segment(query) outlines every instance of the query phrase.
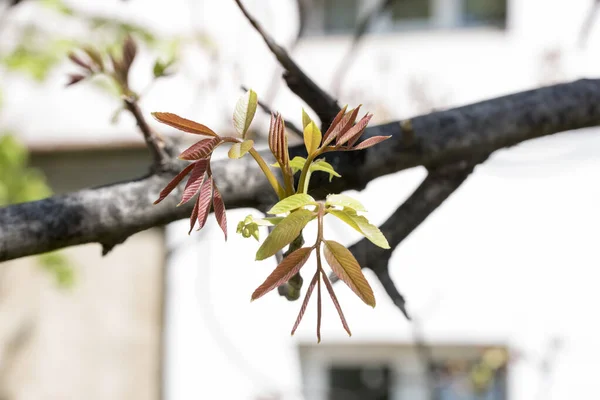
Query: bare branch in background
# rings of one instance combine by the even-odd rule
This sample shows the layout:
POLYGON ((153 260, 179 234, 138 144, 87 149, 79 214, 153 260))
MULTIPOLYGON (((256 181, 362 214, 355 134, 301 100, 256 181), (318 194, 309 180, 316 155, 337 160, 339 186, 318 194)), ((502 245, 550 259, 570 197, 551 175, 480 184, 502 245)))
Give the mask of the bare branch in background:
POLYGON ((298 96, 308 104, 318 116, 322 125, 329 125, 341 108, 334 99, 311 80, 290 57, 285 49, 275 42, 272 38, 262 27, 258 22, 247 10, 240 0, 235 0, 241 11, 255 29, 261 36, 282 67, 285 68, 284 78, 290 89, 298 96))
POLYGON ((349 48, 342 59, 338 64, 337 70, 334 74, 334 79, 332 83, 332 91, 335 96, 339 96, 340 94, 342 84, 347 72, 356 58, 357 49, 361 41, 370 25, 397 0, 380 0, 372 9, 372 10, 359 21, 354 32, 352 42, 349 48))

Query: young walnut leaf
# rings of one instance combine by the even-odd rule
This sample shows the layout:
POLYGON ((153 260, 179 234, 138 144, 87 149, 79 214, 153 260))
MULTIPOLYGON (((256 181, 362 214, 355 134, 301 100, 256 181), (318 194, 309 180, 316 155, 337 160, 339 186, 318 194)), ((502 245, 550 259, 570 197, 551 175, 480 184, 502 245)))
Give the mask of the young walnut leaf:
POLYGON ((251 299, 253 301, 263 296, 277 287, 285 283, 301 269, 308 259, 313 249, 312 247, 304 247, 293 252, 283 259, 282 261, 260 286, 253 292, 251 299))
POLYGON ((304 209, 300 209, 293 212, 277 224, 258 250, 256 254, 256 260, 263 260, 275 254, 281 249, 293 241, 300 233, 307 223, 316 217, 315 213, 309 210, 304 209))
POLYGON ((190 173, 195 166, 194 164, 190 164, 176 175, 167 185, 160 193, 158 199, 154 201, 154 204, 158 204, 172 192, 183 179, 183 178, 190 173))
POLYGON ((303 108, 302 111, 302 120, 303 128, 304 130, 307 126, 309 124, 313 121, 303 108))
POLYGON ((346 112, 348 105, 345 105, 338 113, 327 130, 323 138, 324 143, 329 143, 327 141, 332 132, 337 126, 340 122, 342 118, 346 115, 346 112))
POLYGON ((299 325, 304 315, 309 301, 313 291, 319 279, 320 271, 317 271, 313 277, 307 289, 303 302, 296 320, 291 332, 292 337, 293 336, 299 325))
POLYGON ((330 281, 326 274, 323 274, 323 278, 325 285, 337 311, 343 326, 349 336, 352 336, 351 332, 344 315, 338 300, 336 296, 330 281))
POLYGON ((386 238, 377 227, 369 223, 365 217, 357 215, 353 210, 347 208, 344 210, 338 210, 328 209, 327 212, 335 216, 365 236, 370 241, 381 248, 388 249, 390 248, 386 238))
POLYGON ((256 93, 253 90, 249 90, 246 94, 242 95, 238 100, 235 107, 233 118, 234 127, 240 136, 245 137, 248 129, 254 117, 257 107, 258 102, 256 93))
POLYGON ((180 154, 178 158, 184 160, 197 160, 205 158, 209 156, 215 148, 218 145, 222 142, 221 138, 218 137, 214 138, 204 139, 196 143, 185 150, 180 154))
POLYGON ((167 112, 155 112, 151 113, 154 118, 160 122, 175 128, 182 131, 190 133, 214 137, 219 137, 216 133, 206 126, 202 124, 181 117, 175 114, 167 112))
POLYGON ((350 146, 363 134, 365 129, 373 115, 371 114, 367 114, 355 125, 350 128, 343 136, 339 137, 336 143, 340 145, 344 145, 347 141, 350 146))
POLYGON ((244 140, 246 141, 235 143, 233 144, 228 153, 228 157, 231 159, 238 159, 245 155, 249 150, 253 147, 254 143, 252 140, 244 140))
POLYGON ((287 142, 287 136, 285 132, 284 121, 279 113, 271 116, 270 126, 268 138, 269 147, 276 160, 281 168, 289 168, 289 156, 287 142))
MULTIPOLYGON (((289 163, 289 165, 291 169, 293 174, 298 173, 296 172, 301 171, 306 161, 306 159, 302 157, 298 156, 295 156, 289 163)), ((281 168, 278 162, 274 163, 270 165, 277 168, 281 168)))
POLYGON ((326 206, 337 206, 350 208, 356 211, 360 211, 365 212, 367 211, 363 205, 357 200, 349 196, 341 194, 334 194, 326 196, 326 206))
POLYGON ((340 121, 327 137, 324 141, 323 145, 327 145, 340 136, 344 135, 353 125, 358 113, 361 106, 359 105, 358 107, 348 112, 340 121))
POLYGON ((354 292, 368 305, 375 307, 375 298, 372 289, 362 272, 360 265, 349 250, 338 242, 325 240, 324 254, 325 258, 335 274, 343 281, 347 284, 350 289, 354 292))
POLYGON ((314 153, 319 147, 321 142, 322 136, 321 132, 315 123, 311 121, 304 129, 304 141, 308 154, 314 153))
POLYGON ((267 213, 270 214, 280 214, 294 210, 310 204, 316 204, 315 199, 311 196, 307 194, 295 194, 280 201, 271 208, 267 213))
POLYGON ((181 202, 177 205, 179 206, 187 202, 197 194, 200 189, 202 182, 203 182, 205 173, 208 167, 209 161, 205 159, 196 162, 192 164, 194 166, 189 177, 183 192, 181 202))
POLYGON ((202 229, 206 223, 208 216, 210 212, 212 193, 213 182, 212 181, 212 177, 208 176, 204 181, 202 185, 198 199, 198 214, 197 218, 199 225, 198 230, 202 229))
POLYGON ((213 208, 216 219, 224 234, 226 241, 227 239, 227 225, 226 212, 224 202, 222 197, 217 187, 213 180, 213 208))
POLYGON ((199 198, 197 198, 195 204, 194 202, 194 207, 192 213, 190 217, 190 230, 188 231, 188 235, 190 235, 196 223, 198 215, 199 209, 199 198))
POLYGON ((373 136, 363 141, 357 145, 351 148, 350 150, 360 150, 368 148, 373 146, 386 140, 390 138, 392 136, 373 136))

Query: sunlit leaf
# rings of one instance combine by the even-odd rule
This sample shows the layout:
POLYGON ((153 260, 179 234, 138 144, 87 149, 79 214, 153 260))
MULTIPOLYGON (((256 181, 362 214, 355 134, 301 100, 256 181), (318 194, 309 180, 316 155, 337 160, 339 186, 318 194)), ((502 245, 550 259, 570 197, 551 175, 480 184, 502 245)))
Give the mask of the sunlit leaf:
POLYGON ((224 202, 222 197, 217 187, 213 180, 213 208, 216 219, 224 234, 226 241, 227 239, 227 223, 226 212, 224 202))
POLYGON ((350 146, 356 142, 364 132, 367 126, 373 115, 371 114, 367 114, 357 123, 348 130, 343 136, 339 137, 336 143, 340 145, 344 145, 347 142, 350 146))
POLYGON ((333 215, 341 220, 365 236, 370 241, 381 248, 388 249, 390 248, 389 244, 384 236, 379 229, 379 228, 369 223, 367 219, 363 216, 356 215, 351 209, 339 210, 328 209, 328 213, 333 215))
POLYGON ((320 145, 322 137, 321 132, 315 123, 311 121, 304 129, 304 141, 308 154, 312 154, 317 150, 320 145))
MULTIPOLYGON (((302 170, 303 167, 306 162, 305 158, 299 156, 295 156, 289 163, 290 168, 292 169, 292 173, 294 174, 302 170)), ((274 163, 270 165, 277 168, 281 168, 278 162, 274 163)))
POLYGON ((237 102, 235 108, 233 118, 234 127, 239 134, 244 137, 254 117, 258 102, 256 93, 252 90, 250 90, 240 97, 237 102))
POLYGON ((263 296, 277 287, 285 283, 301 269, 308 259, 313 249, 309 247, 304 247, 293 252, 283 259, 282 261, 260 286, 253 292, 251 299, 253 301, 263 296))
POLYGON ((228 153, 228 157, 231 159, 237 159, 242 157, 243 156, 253 147, 254 143, 252 140, 244 140, 243 142, 239 143, 234 143, 230 149, 228 153))
POLYGON ((347 207, 352 209, 356 211, 360 211, 365 212, 367 211, 363 205, 357 200, 349 196, 341 194, 333 194, 327 196, 325 205, 334 206, 347 207))
POLYGON ((174 177, 160 193, 158 199, 154 201, 154 204, 158 204, 160 202, 170 194, 183 179, 187 174, 189 174, 194 167, 194 164, 190 164, 174 177))
POLYGON ((313 121, 303 108, 302 111, 302 120, 303 128, 304 130, 307 126, 309 124, 313 121))
POLYGON ((204 139, 194 144, 180 154, 178 158, 184 160, 197 160, 205 158, 209 156, 218 144, 219 145, 222 141, 220 137, 216 137, 214 138, 204 139))
POLYGON ((193 163, 194 167, 191 172, 183 192, 181 202, 177 205, 179 206, 187 202, 198 193, 199 190, 204 179, 204 176, 208 166, 208 160, 204 159, 193 163))
POLYGON ((363 274, 360 265, 350 251, 344 246, 337 242, 329 240, 324 240, 324 254, 325 258, 335 274, 343 281, 347 284, 349 288, 353 291, 368 305, 375 307, 375 298, 372 289, 363 274))
POLYGON ((88 56, 92 62, 96 65, 98 69, 103 70, 104 68, 104 64, 103 59, 100 53, 95 49, 89 46, 86 46, 82 48, 82 49, 88 56))
POLYGON ((323 280, 330 296, 335 307, 337 311, 341 321, 344 328, 350 337, 352 335, 340 305, 330 281, 326 274, 323 274, 323 280))
POLYGON ((293 212, 282 220, 279 224, 277 224, 258 250, 256 254, 256 260, 263 260, 275 254, 281 249, 293 241, 300 233, 307 223, 317 216, 312 211, 304 209, 300 209, 293 212))
POLYGON ((175 114, 167 112, 155 112, 151 113, 154 118, 160 122, 185 132, 202 135, 210 136, 215 137, 219 137, 216 133, 206 126, 202 124, 181 117, 175 114))
POLYGON ((368 148, 373 146, 386 140, 390 138, 392 136, 373 136, 363 141, 357 145, 352 148, 351 150, 360 150, 368 148))
POLYGON ((206 223, 210 211, 212 195, 212 190, 213 186, 212 177, 208 176, 204 181, 200 190, 198 201, 198 215, 197 219, 199 224, 198 230, 202 229, 206 223))
POLYGON ((315 199, 311 196, 307 194, 295 194, 284 199, 280 201, 271 208, 267 213, 270 214, 280 214, 288 212, 302 207, 307 205, 316 203, 315 199))
POLYGON ((307 289, 303 302, 296 320, 291 332, 291 335, 293 335, 297 329, 304 315, 311 296, 314 289, 318 281, 320 272, 318 270, 313 277, 307 289))
POLYGON ((337 177, 341 177, 341 175, 334 170, 332 165, 328 163, 323 159, 318 159, 313 162, 309 168, 310 172, 319 171, 325 172, 329 174, 329 182, 331 182, 334 176, 337 177))

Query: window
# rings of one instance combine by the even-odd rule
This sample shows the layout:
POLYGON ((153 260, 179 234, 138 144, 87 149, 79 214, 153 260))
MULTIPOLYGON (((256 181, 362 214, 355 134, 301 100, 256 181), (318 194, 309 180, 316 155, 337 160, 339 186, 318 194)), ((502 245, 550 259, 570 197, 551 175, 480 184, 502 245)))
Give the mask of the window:
POLYGON ((375 343, 360 345, 307 345, 299 347, 302 370, 302 377, 305 397, 314 400, 428 400, 432 398, 439 400, 507 400, 507 369, 508 351, 502 346, 487 347, 462 345, 430 345, 427 357, 428 366, 423 365, 423 356, 415 347, 407 345, 375 343))
MULTIPOLYGON (((414 29, 441 28, 454 28, 476 26, 484 26, 505 27, 507 15, 507 0, 395 0, 379 18, 371 28, 379 32, 390 32, 414 29)), ((351 34, 357 25, 361 16, 369 12, 373 6, 377 6, 381 0, 313 0, 313 6, 309 11, 306 33, 310 35, 345 34, 351 34)))
POLYGON ((329 377, 328 400, 391 400, 391 383, 390 379, 391 375, 390 367, 385 365, 374 367, 364 367, 334 366, 329 369, 329 377))

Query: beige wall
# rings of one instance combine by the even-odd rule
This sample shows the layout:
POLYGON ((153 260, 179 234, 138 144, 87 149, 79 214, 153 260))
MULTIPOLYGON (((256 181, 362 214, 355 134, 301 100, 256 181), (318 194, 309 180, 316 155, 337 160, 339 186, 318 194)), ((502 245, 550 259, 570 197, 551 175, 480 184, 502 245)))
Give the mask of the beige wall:
MULTIPOLYGON (((135 234, 105 257, 101 257, 100 245, 93 244, 74 247, 64 251, 74 269, 76 284, 70 289, 58 288, 52 275, 40 268, 37 258, 31 257, 0 264, 0 400, 36 400, 40 399, 75 400, 101 400, 159 399, 161 390, 161 345, 163 274, 165 254, 163 229, 157 228, 135 234)), ((49 154, 33 157, 33 163, 46 172, 56 192, 75 190, 87 184, 92 186, 137 176, 147 170, 145 152, 128 150, 82 154, 49 154)))

